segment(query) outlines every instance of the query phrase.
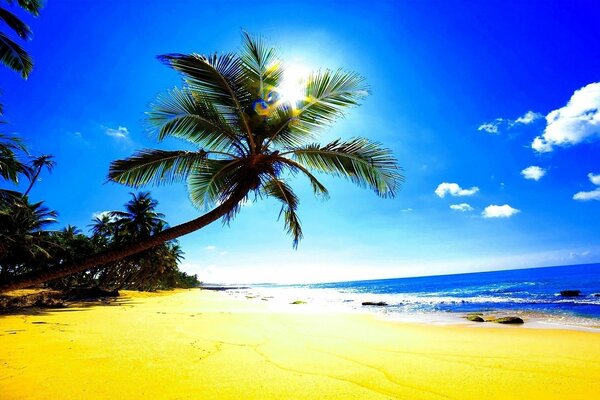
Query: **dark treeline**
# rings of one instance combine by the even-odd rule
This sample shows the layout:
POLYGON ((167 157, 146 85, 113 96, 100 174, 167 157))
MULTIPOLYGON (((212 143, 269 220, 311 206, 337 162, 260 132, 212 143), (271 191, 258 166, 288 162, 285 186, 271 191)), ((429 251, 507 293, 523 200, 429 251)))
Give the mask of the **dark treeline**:
MULTIPOLYGON (((50 229, 57 221, 57 212, 49 209, 41 202, 31 202, 28 195, 43 169, 55 166, 50 156, 31 157, 22 142, 14 136, 0 135, 0 182, 17 184, 23 178, 30 180, 25 193, 0 188, 0 282, 17 275, 55 267, 146 238, 164 229, 167 225, 163 214, 157 212, 157 201, 152 199, 149 192, 132 193, 132 198, 126 203, 124 211, 110 211, 102 213, 91 222, 89 235, 84 234, 81 229, 70 225, 60 230, 50 229)), ((170 241, 154 247, 136 255, 53 281, 46 283, 51 288, 62 289, 99 287, 105 289, 131 289, 148 291, 178 287, 193 287, 200 284, 196 275, 189 275, 178 269, 183 253, 177 241, 170 241)))

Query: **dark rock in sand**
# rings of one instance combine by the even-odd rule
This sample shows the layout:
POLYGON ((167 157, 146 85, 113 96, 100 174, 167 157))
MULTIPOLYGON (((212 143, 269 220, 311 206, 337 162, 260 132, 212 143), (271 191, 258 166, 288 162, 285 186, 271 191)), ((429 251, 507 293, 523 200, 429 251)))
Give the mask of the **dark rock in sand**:
POLYGON ((474 314, 466 316, 467 320, 475 322, 485 322, 485 320, 479 315, 474 314))
POLYGON ((581 295, 581 291, 579 290, 564 290, 559 293, 564 297, 577 297, 581 295))
POLYGON ((368 301, 366 302, 362 302, 362 305, 365 306, 388 306, 388 304, 387 303, 382 301, 380 302, 372 302, 368 301))
POLYGON ((503 317, 495 320, 495 322, 503 324, 523 324, 524 322, 521 318, 517 317, 503 317))
POLYGON ((289 304, 295 305, 306 304, 306 302, 301 300, 296 300, 291 303, 289 304))

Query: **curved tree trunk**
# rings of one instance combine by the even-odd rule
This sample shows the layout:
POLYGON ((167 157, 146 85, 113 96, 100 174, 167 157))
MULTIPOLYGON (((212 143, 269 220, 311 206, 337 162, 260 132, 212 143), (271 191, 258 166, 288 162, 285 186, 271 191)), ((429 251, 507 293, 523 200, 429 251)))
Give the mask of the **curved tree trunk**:
POLYGON ((138 253, 200 229, 224 216, 229 212, 234 209, 244 196, 231 198, 209 212, 193 220, 164 230, 142 241, 131 244, 120 248, 99 253, 84 260, 74 262, 45 270, 31 272, 11 278, 4 282, 0 282, 0 293, 24 288, 39 284, 66 276, 115 261, 138 253))

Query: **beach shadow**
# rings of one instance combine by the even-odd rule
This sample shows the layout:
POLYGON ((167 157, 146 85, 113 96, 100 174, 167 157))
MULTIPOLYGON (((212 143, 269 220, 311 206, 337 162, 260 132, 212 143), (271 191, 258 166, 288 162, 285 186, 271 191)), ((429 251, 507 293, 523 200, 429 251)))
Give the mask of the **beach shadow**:
POLYGON ((70 301, 64 300, 59 307, 34 305, 24 306, 19 306, 0 308, 0 318, 8 316, 13 316, 17 315, 26 316, 47 316, 53 314, 62 313, 81 312, 96 307, 104 307, 133 306, 136 302, 132 301, 132 299, 125 297, 109 297, 111 298, 96 299, 74 300, 70 301))

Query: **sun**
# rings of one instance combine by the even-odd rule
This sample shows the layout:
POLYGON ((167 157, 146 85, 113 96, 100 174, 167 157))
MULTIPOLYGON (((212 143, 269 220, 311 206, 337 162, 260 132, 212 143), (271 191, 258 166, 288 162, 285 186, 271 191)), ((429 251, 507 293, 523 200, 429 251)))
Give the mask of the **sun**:
POLYGON ((292 107, 296 107, 299 101, 305 99, 306 95, 306 82, 310 73, 310 69, 304 65, 300 64, 294 64, 292 65, 287 65, 284 70, 281 82, 276 89, 276 91, 279 95, 279 101, 290 103, 292 107))

